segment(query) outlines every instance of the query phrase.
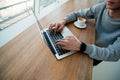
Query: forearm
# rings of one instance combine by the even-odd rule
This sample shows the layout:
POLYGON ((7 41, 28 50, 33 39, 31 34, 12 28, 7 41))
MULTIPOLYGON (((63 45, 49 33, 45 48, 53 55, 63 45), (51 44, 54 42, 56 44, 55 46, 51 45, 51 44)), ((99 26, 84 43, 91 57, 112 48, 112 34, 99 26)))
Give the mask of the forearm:
POLYGON ((88 19, 94 18, 94 14, 91 9, 92 8, 88 8, 86 9, 82 9, 78 11, 75 11, 67 15, 66 15, 64 19, 67 21, 65 22, 69 22, 77 20, 78 17, 82 17, 87 19, 90 18, 88 19))
POLYGON ((97 4, 89 8, 83 9, 81 9, 77 11, 75 11, 67 15, 66 15, 64 19, 68 22, 74 21, 77 20, 78 17, 82 17, 88 19, 92 19, 96 17, 97 17, 98 13, 101 9, 101 5, 102 7, 104 3, 99 3, 101 4, 97 4))
POLYGON ((86 44, 86 50, 84 52, 90 56, 90 57, 98 60, 111 61, 118 61, 116 60, 120 59, 120 38, 118 38, 113 44, 108 46, 109 47, 103 48, 99 47, 94 45, 86 44))

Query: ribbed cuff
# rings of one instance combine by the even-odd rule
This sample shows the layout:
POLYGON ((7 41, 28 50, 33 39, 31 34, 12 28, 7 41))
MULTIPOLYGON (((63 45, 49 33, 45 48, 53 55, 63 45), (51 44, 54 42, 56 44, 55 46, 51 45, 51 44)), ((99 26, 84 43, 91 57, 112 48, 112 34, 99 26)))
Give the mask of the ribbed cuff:
POLYGON ((94 45, 86 44, 86 50, 83 52, 89 55, 90 56, 93 54, 94 50, 94 45))

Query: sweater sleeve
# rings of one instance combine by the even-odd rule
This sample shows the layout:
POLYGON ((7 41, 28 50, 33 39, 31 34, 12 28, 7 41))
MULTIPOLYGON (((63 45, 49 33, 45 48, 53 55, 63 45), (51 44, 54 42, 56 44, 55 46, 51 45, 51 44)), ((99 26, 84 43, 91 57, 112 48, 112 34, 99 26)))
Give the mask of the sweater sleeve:
POLYGON ((94 45, 86 44, 86 48, 85 53, 89 55, 90 57, 98 60, 111 61, 116 61, 120 59, 120 37, 118 37, 116 41, 111 45, 110 45, 107 47, 102 47, 102 48, 94 45))
POLYGON ((64 18, 67 22, 69 22, 77 20, 78 17, 82 17, 87 19, 91 19, 95 18, 98 14, 99 11, 101 7, 102 4, 103 6, 103 3, 99 3, 101 4, 97 4, 89 8, 83 9, 81 9, 77 11, 75 11, 66 15, 64 18))

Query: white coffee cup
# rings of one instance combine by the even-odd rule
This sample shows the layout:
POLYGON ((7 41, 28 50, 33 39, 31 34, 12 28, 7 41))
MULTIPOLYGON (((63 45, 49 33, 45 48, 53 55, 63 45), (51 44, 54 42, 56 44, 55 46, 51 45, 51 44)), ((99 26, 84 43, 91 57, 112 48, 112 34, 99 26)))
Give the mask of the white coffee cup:
POLYGON ((77 21, 80 26, 84 26, 85 25, 86 19, 85 18, 79 17, 77 21))

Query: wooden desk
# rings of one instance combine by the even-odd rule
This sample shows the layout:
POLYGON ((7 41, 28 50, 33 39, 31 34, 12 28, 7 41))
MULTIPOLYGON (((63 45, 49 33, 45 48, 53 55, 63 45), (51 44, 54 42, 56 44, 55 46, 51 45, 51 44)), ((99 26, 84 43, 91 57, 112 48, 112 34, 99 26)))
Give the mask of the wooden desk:
MULTIPOLYGON (((46 45, 42 39, 39 33, 39 31, 35 24, 33 25, 25 31, 15 38, 2 47, 0 49, 0 80, 91 80, 92 78, 92 59, 90 58, 86 55, 78 52, 68 57, 58 61, 53 55, 50 50, 46 45)), ((70 0, 70 1, 63 5, 58 9, 57 9, 49 15, 40 20, 40 21, 44 27, 48 27, 49 24, 53 22, 57 21, 61 19, 68 13, 79 8, 89 7, 88 6, 88 4, 86 2, 90 0, 83 0, 81 4, 79 0, 70 0)), ((75 27, 74 27, 73 23, 71 23, 67 25, 68 27, 79 40, 90 43, 94 43, 94 38, 95 34, 94 25, 92 21, 88 21, 87 24, 88 27, 85 29, 79 29, 75 27)))

